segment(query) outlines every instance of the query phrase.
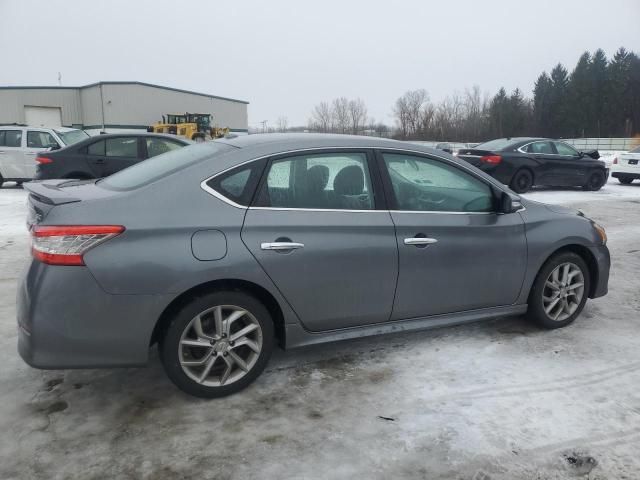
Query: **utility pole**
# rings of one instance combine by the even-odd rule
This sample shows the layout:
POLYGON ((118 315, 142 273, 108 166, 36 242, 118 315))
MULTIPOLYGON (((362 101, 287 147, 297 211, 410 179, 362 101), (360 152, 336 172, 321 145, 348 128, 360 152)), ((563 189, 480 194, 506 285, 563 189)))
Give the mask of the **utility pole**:
POLYGON ((266 125, 268 121, 269 120, 264 120, 258 123, 262 124, 262 133, 265 133, 266 131, 266 125))

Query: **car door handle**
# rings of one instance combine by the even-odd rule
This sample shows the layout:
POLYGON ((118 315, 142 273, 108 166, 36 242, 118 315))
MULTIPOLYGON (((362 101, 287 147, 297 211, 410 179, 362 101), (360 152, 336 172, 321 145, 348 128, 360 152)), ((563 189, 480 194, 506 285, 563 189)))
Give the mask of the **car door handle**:
POLYGON ((105 159, 101 158, 97 158, 95 162, 99 164, 101 164, 105 162, 105 159))
POLYGON ((290 250, 303 248, 305 244, 294 242, 265 242, 261 244, 261 250, 290 250))
POLYGON ((405 238, 404 240, 404 244, 407 245, 411 245, 418 246, 434 244, 438 242, 438 240, 434 238, 418 237, 413 237, 409 238, 405 238))

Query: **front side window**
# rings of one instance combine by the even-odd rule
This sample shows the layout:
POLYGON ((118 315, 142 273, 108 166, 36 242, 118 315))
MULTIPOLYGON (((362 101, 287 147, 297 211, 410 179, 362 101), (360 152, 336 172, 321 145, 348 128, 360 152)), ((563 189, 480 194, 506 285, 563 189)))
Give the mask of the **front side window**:
POLYGON ((374 209, 374 204, 370 177, 365 153, 334 153, 302 155, 275 160, 271 164, 256 201, 257 206, 281 208, 368 210, 374 209))
POLYGON ((118 138, 114 138, 106 139, 105 144, 105 154, 109 157, 115 157, 136 158, 138 155, 138 141, 137 137, 120 137, 118 138))
POLYGON ((493 212, 493 195, 490 186, 460 169, 440 161, 406 154, 391 154, 385 153, 383 157, 390 179, 396 203, 396 210, 443 212, 493 212))
POLYGON ((7 147, 21 147, 22 135, 22 131, 18 130, 7 130, 3 132, 4 136, 3 140, 0 144, 0 146, 7 147))
POLYGON ((35 131, 27 131, 27 148, 48 148, 55 145, 58 145, 58 143, 51 134, 47 132, 35 131))
POLYGON ((526 150, 528 153, 539 154, 555 154, 551 142, 545 141, 535 142, 528 145, 526 150))
POLYGON ((557 152, 559 155, 568 156, 578 156, 579 154, 574 148, 563 142, 554 142, 557 152))
POLYGON ((160 138, 149 137, 146 140, 147 153, 149 158, 174 150, 178 149, 184 146, 183 144, 173 141, 160 138))

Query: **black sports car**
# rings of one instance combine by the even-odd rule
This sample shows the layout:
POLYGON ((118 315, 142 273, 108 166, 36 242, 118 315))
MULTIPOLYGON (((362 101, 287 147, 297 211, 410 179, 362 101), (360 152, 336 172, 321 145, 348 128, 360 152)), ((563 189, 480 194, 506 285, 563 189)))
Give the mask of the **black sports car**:
POLYGON ((478 145, 471 149, 461 149, 458 153, 458 157, 474 165, 508 186, 517 193, 523 193, 537 185, 554 186, 580 186, 587 190, 598 190, 606 183, 609 173, 605 163, 599 159, 599 153, 595 150, 581 153, 565 142, 543 138, 520 138, 495 139, 478 145))
POLYGON ((121 133, 94 136, 65 148, 40 152, 36 159, 37 164, 34 179, 38 180, 51 179, 88 179, 105 177, 134 164, 151 157, 191 144, 192 142, 176 136, 147 133, 121 133))

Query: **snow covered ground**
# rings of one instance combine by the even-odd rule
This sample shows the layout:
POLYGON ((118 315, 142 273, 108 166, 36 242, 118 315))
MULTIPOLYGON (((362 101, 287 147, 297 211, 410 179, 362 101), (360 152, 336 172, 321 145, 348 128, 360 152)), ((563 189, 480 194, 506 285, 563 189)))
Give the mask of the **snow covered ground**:
POLYGON ((154 352, 148 368, 74 371, 37 371, 25 365, 16 353, 15 284, 28 255, 28 236, 24 225, 26 192, 16 188, 0 188, 0 479, 170 479, 179 478, 224 479, 494 479, 627 478, 638 478, 640 467, 640 335, 640 185, 621 186, 612 181, 600 192, 543 190, 525 195, 531 199, 575 205, 607 228, 613 262, 609 296, 589 302, 583 314, 572 326, 552 332, 539 330, 521 318, 505 318, 472 325, 364 339, 276 353, 264 374, 248 390, 228 398, 208 402, 181 395, 166 379, 154 352))

